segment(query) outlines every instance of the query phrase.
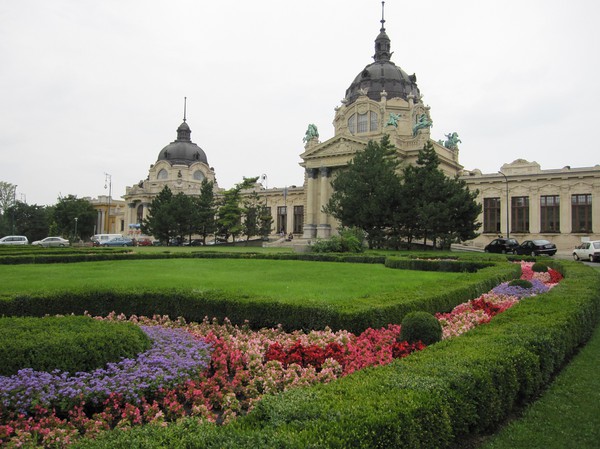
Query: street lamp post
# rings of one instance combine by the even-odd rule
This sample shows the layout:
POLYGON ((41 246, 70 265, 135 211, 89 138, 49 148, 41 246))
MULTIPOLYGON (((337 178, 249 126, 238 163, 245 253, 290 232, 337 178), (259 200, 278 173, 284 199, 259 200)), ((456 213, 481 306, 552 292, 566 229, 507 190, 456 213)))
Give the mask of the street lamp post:
POLYGON ((14 236, 15 232, 15 219, 16 199, 16 191, 18 186, 16 184, 14 187, 13 194, 12 213, 12 233, 14 236))
POLYGON ((75 222, 74 239, 77 240, 77 229, 78 221, 78 217, 76 217, 74 218, 75 222))
POLYGON ((507 240, 510 236, 509 225, 509 188, 507 176, 506 176, 503 172, 499 171, 497 172, 502 175, 504 177, 506 184, 506 226, 507 240))
POLYGON ((107 216, 106 221, 106 232, 110 234, 110 208, 111 204, 112 184, 112 175, 105 172, 105 185, 104 187, 106 190, 107 186, 109 191, 108 200, 107 216))

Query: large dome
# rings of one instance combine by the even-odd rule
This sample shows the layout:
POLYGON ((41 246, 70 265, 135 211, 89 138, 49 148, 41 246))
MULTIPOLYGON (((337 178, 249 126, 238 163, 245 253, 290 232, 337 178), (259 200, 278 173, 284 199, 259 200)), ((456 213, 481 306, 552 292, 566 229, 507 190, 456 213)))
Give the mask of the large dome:
POLYGON ((381 91, 386 90, 388 99, 399 97, 407 101, 409 94, 419 99, 420 93, 416 83, 416 76, 407 74, 399 67, 390 61, 376 61, 363 69, 355 78, 351 85, 346 91, 346 104, 351 104, 358 98, 362 91, 366 91, 369 98, 376 101, 381 101, 381 91))
POLYGON ((157 162, 163 160, 168 161, 171 165, 178 164, 190 165, 196 162, 202 162, 208 165, 206 154, 199 146, 191 141, 191 131, 184 118, 183 123, 177 128, 177 139, 163 148, 158 155, 157 162))
POLYGON ((362 92, 366 92, 367 96, 371 99, 377 101, 381 101, 381 92, 385 90, 387 94, 388 99, 399 97, 405 100, 411 95, 417 99, 421 96, 416 83, 416 75, 409 75, 391 61, 390 40, 385 31, 383 24, 386 21, 382 19, 382 27, 375 41, 375 54, 373 57, 375 61, 371 64, 366 66, 355 78, 350 87, 346 90, 345 103, 350 105, 360 96, 362 92))

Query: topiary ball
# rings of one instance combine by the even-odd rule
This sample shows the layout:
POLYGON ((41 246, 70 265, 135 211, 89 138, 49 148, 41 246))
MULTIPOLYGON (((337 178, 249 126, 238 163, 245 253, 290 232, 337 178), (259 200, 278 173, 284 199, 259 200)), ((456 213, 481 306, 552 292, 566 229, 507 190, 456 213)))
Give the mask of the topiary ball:
POLYGON ((410 343, 414 343, 421 340, 425 345, 430 345, 439 341, 442 339, 442 329, 441 325, 435 316, 426 312, 411 312, 404 317, 401 323, 401 332, 399 337, 401 341, 407 341, 410 343))
POLYGON ((510 286, 517 286, 526 289, 532 288, 534 286, 533 285, 530 281, 522 279, 514 279, 507 284, 510 286))
POLYGON ((537 262, 533 264, 532 269, 533 272, 548 272, 548 267, 545 263, 541 262, 537 262))

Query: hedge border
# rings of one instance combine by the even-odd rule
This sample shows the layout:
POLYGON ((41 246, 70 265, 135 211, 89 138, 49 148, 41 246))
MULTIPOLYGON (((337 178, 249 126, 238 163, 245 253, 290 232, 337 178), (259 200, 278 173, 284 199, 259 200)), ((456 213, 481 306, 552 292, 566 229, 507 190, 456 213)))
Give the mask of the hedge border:
POLYGON ((514 409, 538 395, 579 347, 589 339, 600 315, 600 276, 591 268, 571 262, 556 262, 566 276, 559 286, 541 296, 530 298, 463 336, 444 341, 387 366, 363 370, 329 384, 293 390, 261 400, 250 414, 225 427, 218 427, 187 420, 164 429, 148 426, 125 432, 112 431, 93 441, 82 441, 77 447, 102 448, 125 448, 186 447, 209 448, 225 447, 334 448, 356 447, 360 448, 397 447, 426 448, 449 448, 466 438, 493 431, 514 409))

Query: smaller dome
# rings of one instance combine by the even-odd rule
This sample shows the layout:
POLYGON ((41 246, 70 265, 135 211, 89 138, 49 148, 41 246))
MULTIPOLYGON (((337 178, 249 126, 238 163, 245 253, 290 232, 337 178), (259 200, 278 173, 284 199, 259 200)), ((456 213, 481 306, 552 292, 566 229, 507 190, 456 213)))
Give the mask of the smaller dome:
POLYGON ((163 148, 158 155, 157 162, 163 160, 168 161, 171 165, 178 164, 190 165, 196 162, 202 162, 208 165, 207 157, 204 151, 196 144, 191 141, 191 131, 189 126, 184 119, 184 120, 177 130, 177 139, 163 148))

